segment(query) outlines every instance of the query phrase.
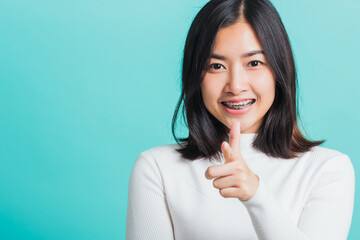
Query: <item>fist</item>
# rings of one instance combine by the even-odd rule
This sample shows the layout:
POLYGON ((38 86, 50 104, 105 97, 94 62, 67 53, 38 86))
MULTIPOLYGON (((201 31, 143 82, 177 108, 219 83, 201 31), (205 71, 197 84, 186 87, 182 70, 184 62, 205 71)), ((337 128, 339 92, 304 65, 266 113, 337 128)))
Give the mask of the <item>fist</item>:
POLYGON ((246 163, 241 154, 240 147, 240 122, 238 121, 232 124, 230 131, 230 144, 224 141, 221 146, 222 151, 225 159, 225 164, 219 165, 213 165, 206 169, 205 176, 208 180, 214 179, 213 184, 215 188, 219 189, 220 195, 226 198, 237 198, 242 201, 247 201, 251 199, 255 194, 258 188, 259 182, 258 176, 253 173, 246 163))

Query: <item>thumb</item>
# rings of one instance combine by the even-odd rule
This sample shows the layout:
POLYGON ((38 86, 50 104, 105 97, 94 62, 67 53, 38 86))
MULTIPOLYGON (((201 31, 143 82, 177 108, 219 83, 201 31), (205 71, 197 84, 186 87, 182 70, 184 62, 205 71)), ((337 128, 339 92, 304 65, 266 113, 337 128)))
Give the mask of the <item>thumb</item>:
POLYGON ((233 162, 234 161, 233 154, 232 150, 229 144, 225 141, 224 141, 221 146, 222 152, 224 156, 225 160, 225 163, 233 162))

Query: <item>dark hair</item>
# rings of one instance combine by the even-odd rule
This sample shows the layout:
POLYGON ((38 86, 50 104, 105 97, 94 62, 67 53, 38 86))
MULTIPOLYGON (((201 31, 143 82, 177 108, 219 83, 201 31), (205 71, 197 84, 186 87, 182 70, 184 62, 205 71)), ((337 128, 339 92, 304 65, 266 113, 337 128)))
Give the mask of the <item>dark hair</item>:
POLYGON ((265 115, 262 123, 252 144, 254 148, 272 157, 288 159, 296 157, 301 153, 309 151, 312 147, 322 144, 324 141, 309 141, 304 137, 299 128, 297 121, 299 114, 296 107, 297 101, 296 91, 297 85, 295 65, 290 43, 284 26, 274 6, 267 0, 211 0, 201 9, 192 22, 186 39, 183 58, 182 73, 182 90, 172 120, 172 134, 181 148, 176 150, 186 159, 193 160, 202 157, 220 159, 221 155, 221 143, 228 140, 227 127, 210 114, 205 107, 202 98, 200 86, 206 67, 209 63, 209 58, 214 45, 217 32, 222 28, 232 25, 241 18, 245 19, 253 28, 263 48, 264 53, 275 77, 275 96, 273 104, 265 115), (189 130, 189 136, 185 138, 177 138, 175 132, 175 125, 182 101, 184 105, 182 111, 183 118, 189 130))

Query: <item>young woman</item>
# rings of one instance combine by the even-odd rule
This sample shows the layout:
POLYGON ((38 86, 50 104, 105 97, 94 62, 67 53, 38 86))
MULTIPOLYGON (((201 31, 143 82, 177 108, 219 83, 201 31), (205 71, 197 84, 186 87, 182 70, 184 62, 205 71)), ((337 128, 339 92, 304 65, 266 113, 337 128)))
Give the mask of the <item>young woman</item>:
POLYGON ((183 58, 182 91, 173 119, 172 131, 178 144, 161 146, 142 152, 137 159, 131 173, 129 188, 127 222, 127 239, 184 239, 214 240, 225 239, 258 239, 281 240, 304 239, 335 240, 346 239, 350 228, 354 201, 354 189, 355 181, 353 166, 347 155, 319 146, 323 141, 309 141, 300 132, 297 122, 296 93, 296 72, 291 48, 286 31, 277 12, 268 0, 212 0, 203 7, 194 19, 187 36, 183 58), (189 129, 189 137, 179 140, 175 134, 175 123, 182 102, 185 106, 182 110, 189 129))

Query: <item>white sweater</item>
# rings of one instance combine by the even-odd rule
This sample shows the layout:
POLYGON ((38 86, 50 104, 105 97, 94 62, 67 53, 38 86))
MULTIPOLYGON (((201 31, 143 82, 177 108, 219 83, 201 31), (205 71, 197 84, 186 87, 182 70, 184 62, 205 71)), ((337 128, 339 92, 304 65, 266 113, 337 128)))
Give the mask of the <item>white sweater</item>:
POLYGON ((174 150, 179 146, 175 144, 156 147, 143 152, 138 156, 131 172, 129 185, 126 236, 126 240, 193 240, 245 240, 249 239, 288 240, 312 239, 321 240, 342 240, 347 238, 351 222, 354 203, 355 177, 353 166, 348 156, 337 151, 322 147, 317 147, 295 159, 286 159, 272 158, 254 149, 251 145, 256 134, 241 134, 241 151, 246 162, 253 172, 259 176, 259 186, 255 195, 249 201, 242 201, 236 198, 224 198, 212 184, 212 180, 206 179, 205 172, 208 167, 214 164, 224 164, 224 158, 221 163, 212 163, 207 159, 188 161, 184 159, 174 150))

